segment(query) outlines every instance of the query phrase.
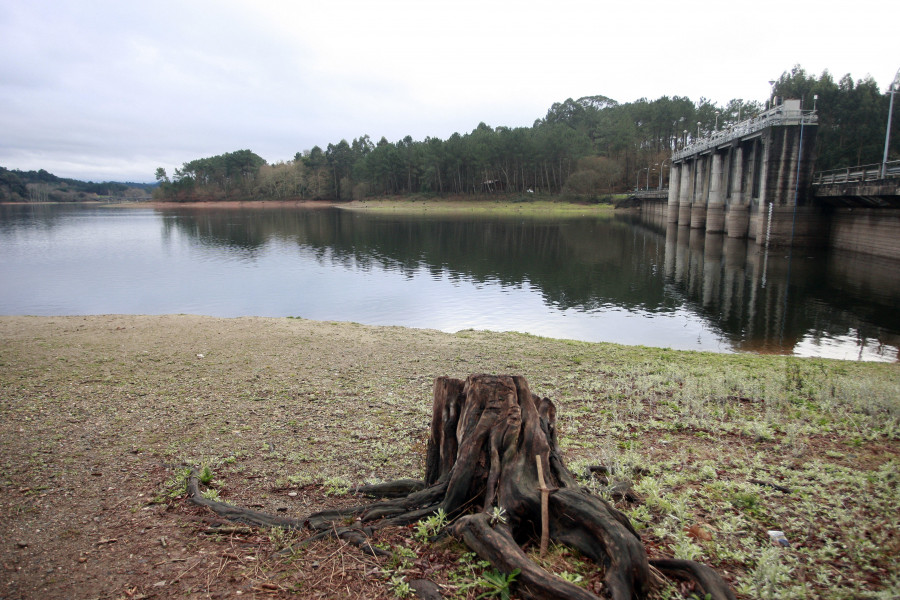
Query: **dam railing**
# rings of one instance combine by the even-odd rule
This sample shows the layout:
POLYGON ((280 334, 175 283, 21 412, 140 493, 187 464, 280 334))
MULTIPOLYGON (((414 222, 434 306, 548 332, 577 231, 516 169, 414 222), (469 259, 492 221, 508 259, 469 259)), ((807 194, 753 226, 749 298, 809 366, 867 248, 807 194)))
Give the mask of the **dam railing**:
POLYGON ((672 160, 676 161, 705 151, 736 139, 741 139, 771 126, 806 125, 815 125, 818 121, 817 112, 813 110, 804 110, 797 108, 800 104, 786 103, 767 110, 753 117, 723 129, 714 132, 709 136, 698 139, 672 155, 672 160))
MULTIPOLYGON (((864 165, 834 169, 814 173, 812 185, 823 185, 849 183, 859 183, 883 179, 882 174, 882 163, 864 165)), ((900 160, 885 163, 885 178, 895 178, 900 177, 900 160)))

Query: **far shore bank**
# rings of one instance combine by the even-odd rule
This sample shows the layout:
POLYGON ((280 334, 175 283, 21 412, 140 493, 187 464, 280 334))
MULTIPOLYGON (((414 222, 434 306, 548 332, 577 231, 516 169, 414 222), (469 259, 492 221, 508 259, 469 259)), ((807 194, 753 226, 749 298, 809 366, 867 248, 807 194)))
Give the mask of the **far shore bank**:
POLYGON ((300 200, 255 200, 251 201, 233 200, 177 202, 152 200, 147 202, 113 204, 112 206, 131 207, 148 207, 156 209, 193 208, 236 209, 253 208, 327 208, 337 204, 330 201, 300 200))
POLYGON ((529 200, 523 201, 506 197, 479 197, 475 199, 459 198, 425 199, 412 199, 394 198, 361 200, 337 205, 348 210, 362 210, 392 212, 443 214, 476 213, 498 213, 570 215, 587 215, 612 214, 614 208, 611 204, 593 203, 581 203, 555 198, 529 200))
POLYGON ((615 209, 611 204, 578 202, 556 197, 544 197, 523 200, 519 197, 501 196, 489 196, 417 197, 385 197, 348 201, 320 200, 228 200, 177 202, 169 201, 129 202, 110 205, 126 207, 150 207, 155 209, 192 208, 236 209, 255 208, 325 208, 334 207, 350 210, 405 212, 445 212, 449 213, 468 212, 541 212, 575 214, 589 214, 610 213, 615 209))
POLYGON ((557 216, 596 215, 611 215, 616 208, 610 203, 580 202, 555 196, 524 199, 520 196, 470 196, 428 197, 415 196, 411 197, 383 197, 349 201, 290 199, 190 201, 185 202, 152 200, 142 201, 103 202, 99 201, 70 202, 21 203, 9 202, 0 204, 11 206, 38 205, 81 205, 106 206, 112 208, 152 208, 158 210, 189 209, 242 210, 249 209, 283 209, 287 208, 306 209, 337 208, 348 210, 401 213, 458 214, 468 213, 521 214, 551 214, 557 216))

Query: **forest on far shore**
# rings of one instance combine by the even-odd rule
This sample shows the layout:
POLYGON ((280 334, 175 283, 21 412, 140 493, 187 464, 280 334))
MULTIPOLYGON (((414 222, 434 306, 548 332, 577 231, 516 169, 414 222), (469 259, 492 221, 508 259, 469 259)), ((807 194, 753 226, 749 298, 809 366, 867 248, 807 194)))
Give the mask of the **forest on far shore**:
MULTIPOLYGON (((698 102, 678 96, 621 103, 600 94, 556 103, 530 127, 492 127, 482 122, 469 133, 455 133, 445 140, 431 137, 415 141, 409 136, 393 143, 383 137, 376 142, 366 135, 297 152, 292 160, 271 163, 248 149, 187 161, 170 175, 161 167, 155 171, 156 184, 96 183, 59 178, 43 170, 25 172, 0 168, 0 201, 65 201, 148 198, 151 187, 155 199, 173 201, 284 199, 315 200, 357 200, 369 197, 416 195, 423 196, 517 194, 524 198, 538 194, 560 196, 569 200, 595 202, 632 189, 666 187, 672 152, 710 133, 739 123, 768 108, 768 103, 733 99, 721 106, 702 97, 698 102)), ((837 80, 826 70, 816 78, 798 65, 782 74, 772 85, 772 99, 800 98, 804 110, 816 109, 819 121, 816 143, 817 171, 875 163, 882 161, 890 93, 883 93, 871 76, 855 81, 848 74, 837 80)), ((897 139, 898 119, 894 119, 892 141, 897 139)))
POLYGON ((95 183, 59 177, 43 169, 32 171, 11 170, 0 166, 0 202, 63 202, 129 200, 144 200, 150 198, 152 189, 156 187, 156 183, 112 182, 95 183))
MULTIPOLYGON (((384 138, 374 143, 368 135, 298 152, 292 160, 271 164, 248 149, 187 162, 170 177, 163 168, 157 169, 157 198, 169 200, 205 200, 262 198, 347 200, 386 195, 479 195, 487 193, 550 194, 581 201, 598 201, 614 193, 667 184, 668 160, 673 151, 712 132, 738 123, 768 108, 765 104, 734 99, 721 106, 702 98, 697 103, 680 96, 622 103, 600 95, 552 104, 546 115, 529 127, 492 127, 482 122, 468 134, 455 133, 445 140, 430 137, 419 141, 408 136, 393 143, 384 138)), ((837 81, 826 71, 816 78, 797 66, 786 72, 773 84, 773 98, 800 98, 805 111, 816 108, 819 117, 816 170, 881 162, 889 99, 870 76, 855 82, 848 74, 837 81)))

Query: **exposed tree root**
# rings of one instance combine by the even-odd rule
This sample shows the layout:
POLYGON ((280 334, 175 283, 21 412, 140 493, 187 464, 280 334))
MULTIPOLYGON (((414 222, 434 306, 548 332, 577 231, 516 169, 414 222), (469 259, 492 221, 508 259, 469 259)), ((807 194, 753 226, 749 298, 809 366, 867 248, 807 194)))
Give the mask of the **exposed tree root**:
POLYGON ((494 528, 490 524, 490 517, 483 513, 463 516, 452 525, 452 532, 481 557, 489 562, 501 572, 510 573, 516 569, 520 570, 517 592, 523 597, 540 599, 565 598, 576 600, 596 600, 597 596, 547 571, 533 562, 520 547, 505 524, 494 528))
POLYGON ((304 528, 304 522, 300 520, 275 516, 255 510, 236 507, 229 504, 204 498, 199 488, 199 475, 193 470, 188 480, 188 498, 191 502, 208 508, 217 514, 229 520, 253 526, 270 528, 275 527, 287 529, 300 529, 304 528))
POLYGON ((756 479, 750 479, 749 482, 760 486, 769 487, 776 490, 786 494, 791 494, 792 490, 789 488, 770 482, 761 481, 756 479))
POLYGON ((736 600, 735 594, 719 575, 709 567, 692 561, 669 559, 651 559, 649 563, 668 577, 681 580, 691 581, 698 585, 703 594, 708 594, 713 598, 724 598, 730 600, 736 600))
POLYGON ((423 480, 403 479, 384 483, 364 485, 353 488, 355 493, 377 498, 400 498, 425 488, 423 480))
POLYGON ((414 579, 409 581, 409 585, 416 595, 423 600, 439 600, 443 597, 440 592, 440 587, 430 580, 424 579, 414 579))
MULTIPOLYGON (((546 571, 529 558, 520 545, 540 539, 542 530, 555 542, 575 548, 602 568, 607 591, 614 600, 646 597, 658 580, 656 569, 676 579, 692 581, 702 596, 708 594, 714 600, 733 600, 733 591, 711 568, 690 561, 649 560, 640 538, 626 516, 605 501, 580 488, 560 456, 555 423, 555 407, 551 401, 532 394, 524 377, 517 376, 472 375, 465 381, 442 377, 435 381, 431 434, 427 446, 425 481, 405 480, 357 488, 358 492, 389 499, 342 509, 318 512, 301 520, 273 517, 201 498, 196 478, 191 478, 190 499, 229 519, 256 526, 293 528, 308 527, 316 532, 310 540, 334 534, 374 554, 387 554, 369 543, 375 529, 413 523, 442 509, 453 522, 447 529, 504 574, 519 568, 516 593, 528 598, 593 599, 597 596, 546 571), (542 487, 546 511, 542 514, 542 487)), ((433 588, 423 584, 423 593, 435 593, 433 588)))
MULTIPOLYGON (((237 507, 229 504, 204 498, 199 488, 199 475, 193 470, 188 480, 188 497, 189 501, 208 508, 220 516, 229 520, 257 527, 301 530, 309 525, 308 519, 296 519, 275 516, 255 510, 237 507)), ((389 556, 390 553, 372 546, 369 541, 372 535, 371 529, 338 526, 329 521, 326 526, 323 520, 318 527, 312 527, 321 531, 304 541, 305 544, 324 537, 333 536, 343 539, 361 548, 374 556, 389 556)))

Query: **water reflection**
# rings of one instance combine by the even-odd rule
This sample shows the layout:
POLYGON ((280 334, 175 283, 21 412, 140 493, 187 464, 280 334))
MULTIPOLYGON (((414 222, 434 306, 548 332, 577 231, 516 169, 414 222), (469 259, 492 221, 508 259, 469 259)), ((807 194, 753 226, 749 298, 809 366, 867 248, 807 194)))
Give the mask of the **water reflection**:
MULTIPOLYGON (((900 322, 891 307, 900 296, 900 269, 893 261, 840 253, 767 251, 753 243, 699 230, 628 218, 547 220, 533 219, 391 216, 330 210, 306 212, 272 210, 263 214, 213 213, 206 211, 166 222, 213 245, 252 252, 274 238, 315 249, 316 259, 349 268, 398 270, 411 279, 424 268, 437 280, 462 281, 536 290, 548 306, 561 311, 596 313, 624 310, 650 318, 664 314, 673 316, 686 307, 735 350, 887 360, 897 360, 900 322)), ((657 345, 673 344, 670 333, 661 335, 657 345)))
POLYGON ((672 290, 696 311, 717 323, 738 350, 872 360, 897 360, 900 343, 900 319, 893 308, 900 297, 900 266, 895 261, 838 252, 829 253, 802 249, 767 249, 749 241, 666 223, 666 278, 672 290))
POLYGON ((0 209, 0 314, 196 313, 220 316, 292 316, 455 330, 466 328, 515 330, 556 337, 706 350, 769 352, 873 360, 898 360, 900 320, 894 308, 900 298, 900 265, 893 261, 843 253, 767 252, 752 243, 655 221, 630 218, 513 218, 406 216, 352 212, 330 208, 251 207, 222 209, 176 207, 165 210, 26 205, 0 209))
POLYGON ((318 260, 363 270, 388 269, 412 276, 425 267, 436 279, 447 273, 452 281, 467 280, 513 287, 529 283, 538 288, 548 304, 561 309, 590 310, 610 305, 655 312, 676 309, 677 303, 666 296, 660 270, 652 265, 663 260, 662 240, 655 234, 637 229, 628 222, 604 218, 543 220, 534 218, 437 217, 384 215, 321 208, 305 211, 272 209, 250 213, 198 210, 178 210, 178 218, 163 219, 167 237, 174 228, 203 244, 251 256, 272 239, 313 249, 318 260))

